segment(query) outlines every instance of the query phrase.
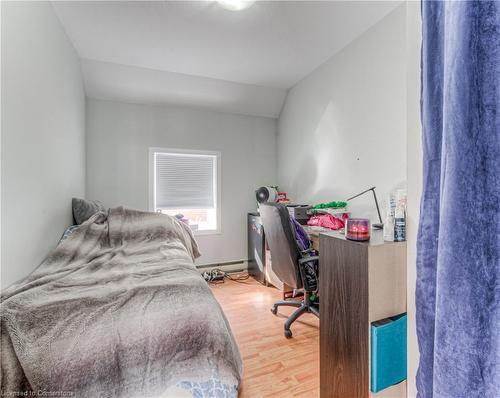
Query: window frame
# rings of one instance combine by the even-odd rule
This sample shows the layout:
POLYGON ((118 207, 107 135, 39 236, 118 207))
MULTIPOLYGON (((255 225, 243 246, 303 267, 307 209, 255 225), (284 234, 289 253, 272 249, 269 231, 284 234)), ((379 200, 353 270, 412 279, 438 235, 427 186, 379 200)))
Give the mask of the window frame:
POLYGON ((148 159, 149 167, 149 211, 154 212, 156 211, 155 206, 155 159, 154 157, 155 153, 170 153, 190 155, 204 155, 215 156, 216 160, 216 175, 215 182, 216 186, 214 191, 215 197, 216 223, 216 229, 210 230, 193 230, 194 235, 198 236, 207 235, 218 235, 222 233, 221 218, 221 151, 185 149, 175 148, 150 147, 148 159))

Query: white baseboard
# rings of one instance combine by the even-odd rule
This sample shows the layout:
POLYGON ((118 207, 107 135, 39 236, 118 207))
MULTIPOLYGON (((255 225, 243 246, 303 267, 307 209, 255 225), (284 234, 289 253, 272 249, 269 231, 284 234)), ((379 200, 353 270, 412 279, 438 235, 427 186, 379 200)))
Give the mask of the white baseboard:
POLYGON ((237 261, 223 263, 201 264, 197 264, 196 267, 201 273, 207 271, 215 269, 219 269, 226 272, 239 272, 248 270, 248 260, 241 260, 237 261))

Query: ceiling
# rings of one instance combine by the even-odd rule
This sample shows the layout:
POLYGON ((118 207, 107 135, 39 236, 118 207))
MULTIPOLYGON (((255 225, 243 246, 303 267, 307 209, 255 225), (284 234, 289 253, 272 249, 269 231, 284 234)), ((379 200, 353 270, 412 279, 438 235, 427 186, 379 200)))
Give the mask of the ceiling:
POLYGON ((84 79, 88 95, 102 98, 151 103, 172 103, 232 112, 278 117, 287 90, 398 6, 399 2, 383 1, 259 1, 245 11, 230 11, 221 7, 214 1, 88 1, 52 2, 64 28, 83 62, 84 79))

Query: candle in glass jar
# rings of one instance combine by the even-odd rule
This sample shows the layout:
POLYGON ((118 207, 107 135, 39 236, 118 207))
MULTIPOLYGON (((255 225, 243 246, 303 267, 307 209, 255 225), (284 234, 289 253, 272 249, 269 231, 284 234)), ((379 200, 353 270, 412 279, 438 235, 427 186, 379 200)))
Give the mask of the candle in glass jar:
POLYGON ((346 221, 345 233, 346 239, 358 241, 368 241, 370 238, 370 219, 350 218, 346 221))

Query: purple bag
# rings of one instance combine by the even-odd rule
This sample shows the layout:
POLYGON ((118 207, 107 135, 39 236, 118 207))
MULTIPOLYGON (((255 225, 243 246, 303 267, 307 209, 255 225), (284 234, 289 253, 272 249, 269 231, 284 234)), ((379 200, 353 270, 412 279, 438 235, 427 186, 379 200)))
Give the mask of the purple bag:
POLYGON ((310 248, 311 244, 311 243, 307 234, 302 225, 295 220, 295 218, 291 217, 291 220, 294 231, 295 238, 299 247, 302 251, 308 250, 310 248))

